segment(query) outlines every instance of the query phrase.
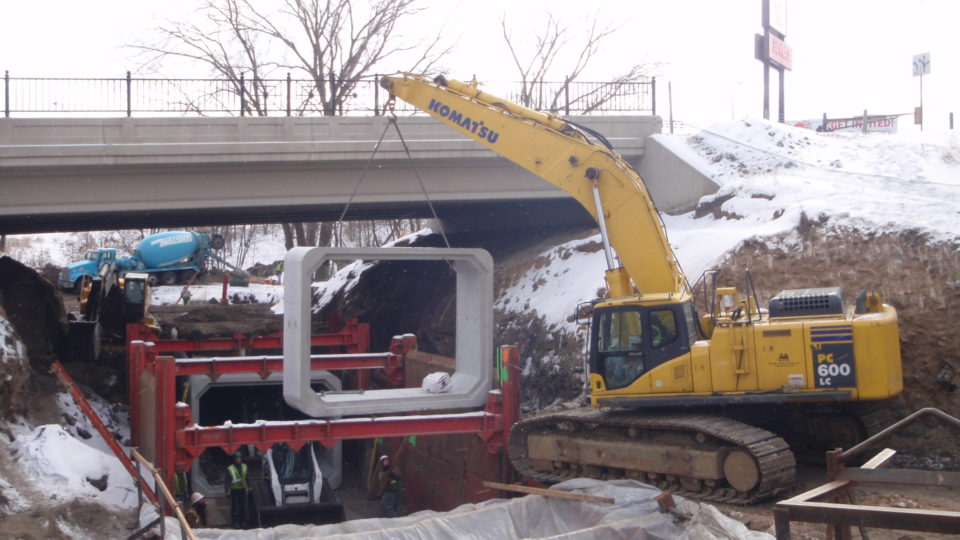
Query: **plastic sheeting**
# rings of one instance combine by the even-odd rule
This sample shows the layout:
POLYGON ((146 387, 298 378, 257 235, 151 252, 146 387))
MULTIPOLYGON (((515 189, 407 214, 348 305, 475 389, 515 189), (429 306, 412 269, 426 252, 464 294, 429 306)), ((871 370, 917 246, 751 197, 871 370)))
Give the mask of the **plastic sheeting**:
MULTIPOLYGON (((413 540, 457 540, 465 538, 477 540, 523 539, 604 540, 646 539, 717 540, 725 539, 772 540, 772 535, 749 530, 742 524, 725 516, 711 505, 703 505, 675 497, 678 510, 693 517, 689 520, 678 520, 671 515, 660 513, 654 497, 661 493, 657 488, 631 480, 600 481, 589 479, 574 479, 555 485, 552 489, 586 494, 616 499, 614 504, 586 502, 530 495, 513 499, 496 499, 477 504, 467 504, 445 513, 425 511, 398 518, 354 520, 332 525, 316 526, 284 525, 269 529, 241 530, 200 529, 193 531, 199 540, 283 540, 321 538, 327 539, 374 540, 400 539, 413 540)), ((167 540, 179 539, 179 527, 168 518, 167 540)))

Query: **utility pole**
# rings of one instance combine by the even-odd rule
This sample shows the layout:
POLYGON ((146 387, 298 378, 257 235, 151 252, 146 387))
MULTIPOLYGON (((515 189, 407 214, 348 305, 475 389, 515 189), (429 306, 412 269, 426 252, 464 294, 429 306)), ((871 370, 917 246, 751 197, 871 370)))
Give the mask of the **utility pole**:
POLYGON ((785 122, 785 70, 792 70, 792 50, 784 41, 786 34, 786 0, 762 0, 762 19, 763 35, 755 34, 755 58, 763 63, 763 79, 764 83, 763 112, 764 119, 770 120, 770 68, 778 69, 779 79, 778 122, 785 122))

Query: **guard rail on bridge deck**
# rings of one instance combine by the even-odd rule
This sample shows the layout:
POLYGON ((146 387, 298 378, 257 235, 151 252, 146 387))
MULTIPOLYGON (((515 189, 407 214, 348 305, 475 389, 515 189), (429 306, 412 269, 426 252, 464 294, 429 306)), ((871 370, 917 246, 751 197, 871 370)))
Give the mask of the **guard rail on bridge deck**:
MULTIPOLYGON (((388 95, 377 85, 378 75, 337 82, 348 97, 338 104, 323 103, 318 99, 317 82, 312 79, 294 79, 289 75, 279 79, 246 79, 244 75, 231 79, 179 79, 133 77, 129 71, 122 78, 32 78, 12 77, 6 70, 3 83, 4 117, 45 116, 88 114, 106 115, 227 116, 383 115, 388 95)), ((643 80, 604 82, 565 81, 561 82, 493 83, 483 85, 486 91, 532 108, 563 114, 656 114, 656 90, 655 77, 643 80)), ((412 111, 408 104, 396 103, 397 111, 412 111)))

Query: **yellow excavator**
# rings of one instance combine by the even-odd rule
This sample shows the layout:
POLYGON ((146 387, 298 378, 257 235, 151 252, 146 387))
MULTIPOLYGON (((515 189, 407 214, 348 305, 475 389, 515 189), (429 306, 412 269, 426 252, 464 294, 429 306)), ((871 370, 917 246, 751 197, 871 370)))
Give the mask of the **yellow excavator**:
POLYGON ((875 293, 863 290, 848 309, 838 287, 783 290, 762 309, 748 272, 744 291, 717 285, 716 273, 705 274, 705 314, 698 314, 691 289, 670 246, 662 220, 641 177, 599 133, 547 113, 538 112, 482 92, 477 84, 406 74, 381 78, 384 89, 570 194, 595 218, 601 233, 607 265, 607 299, 595 304, 592 315, 589 385, 591 407, 527 418, 512 427, 508 448, 512 464, 524 475, 548 484, 573 477, 632 478, 707 500, 749 504, 772 497, 796 482, 796 459, 858 442, 884 426, 888 419, 881 402, 903 391, 897 312, 875 293))

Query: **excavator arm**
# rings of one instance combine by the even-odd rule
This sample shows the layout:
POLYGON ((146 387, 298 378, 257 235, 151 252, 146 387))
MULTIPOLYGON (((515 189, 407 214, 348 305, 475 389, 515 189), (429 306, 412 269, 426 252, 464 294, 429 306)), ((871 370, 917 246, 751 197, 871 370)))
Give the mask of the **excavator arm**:
POLYGON ((570 194, 593 216, 600 226, 606 251, 608 268, 606 277, 610 299, 631 296, 635 289, 644 300, 679 299, 689 295, 688 285, 668 241, 663 224, 643 180, 629 164, 609 148, 591 141, 582 129, 553 115, 534 111, 480 91, 476 85, 440 78, 434 81, 413 73, 381 78, 381 84, 393 97, 397 97, 424 111, 514 163, 570 194), (622 267, 616 263, 611 248, 615 251, 622 267))

